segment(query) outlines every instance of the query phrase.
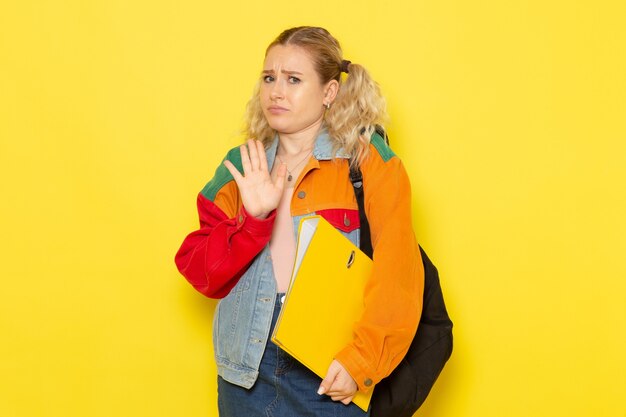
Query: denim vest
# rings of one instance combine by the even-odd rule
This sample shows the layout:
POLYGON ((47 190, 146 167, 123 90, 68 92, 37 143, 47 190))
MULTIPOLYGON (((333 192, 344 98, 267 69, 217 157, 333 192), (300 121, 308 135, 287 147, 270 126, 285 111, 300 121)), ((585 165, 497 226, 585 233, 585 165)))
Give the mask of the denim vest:
MULTIPOLYGON (((213 342, 218 374, 225 380, 245 388, 251 388, 256 381, 262 356, 269 338, 269 333, 275 303, 277 287, 268 243, 255 258, 250 266, 227 296, 218 303, 214 316, 213 331, 213 342)), ((321 131, 317 138, 312 155, 318 160, 329 160, 333 158, 332 143, 326 131, 321 131)), ((266 154, 269 168, 273 166, 278 145, 278 138, 275 139, 271 146, 267 149, 266 154)), ((359 246, 359 230, 356 229, 348 233, 341 232, 356 245, 359 246)), ((293 217, 294 231, 296 235, 302 215, 293 217)), ((337 158, 349 158, 345 152, 340 150, 333 156, 337 158)), ((306 175, 314 175, 313 171, 306 175)))

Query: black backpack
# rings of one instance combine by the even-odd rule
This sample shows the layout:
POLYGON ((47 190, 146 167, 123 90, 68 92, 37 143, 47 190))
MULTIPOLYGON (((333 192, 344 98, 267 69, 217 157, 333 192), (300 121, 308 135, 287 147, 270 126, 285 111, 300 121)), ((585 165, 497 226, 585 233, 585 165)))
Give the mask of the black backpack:
MULTIPOLYGON (((380 381, 375 387, 370 409, 372 417, 411 417, 424 401, 452 352, 452 323, 448 315, 444 301, 437 270, 420 245, 421 256, 423 261, 425 277, 422 312, 417 332, 405 357, 389 376, 380 381)), ((369 225, 364 208, 364 196, 362 174, 359 168, 351 168, 350 177, 358 204, 360 217, 360 249, 371 258, 373 254, 369 225)), ((386 132, 377 126, 376 131, 388 142, 386 132)))

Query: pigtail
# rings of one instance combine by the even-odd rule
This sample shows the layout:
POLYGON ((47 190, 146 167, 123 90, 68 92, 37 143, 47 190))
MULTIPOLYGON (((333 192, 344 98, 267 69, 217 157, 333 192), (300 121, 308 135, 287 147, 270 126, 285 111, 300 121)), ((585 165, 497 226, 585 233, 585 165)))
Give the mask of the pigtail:
POLYGON ((353 163, 360 164, 365 158, 368 152, 370 139, 375 129, 375 125, 383 125, 387 122, 386 102, 381 93, 379 85, 373 80, 366 69, 362 65, 343 62, 340 66, 347 67, 348 73, 341 85, 337 96, 331 108, 326 112, 325 119, 330 136, 335 139, 337 148, 341 147, 352 156, 353 163))

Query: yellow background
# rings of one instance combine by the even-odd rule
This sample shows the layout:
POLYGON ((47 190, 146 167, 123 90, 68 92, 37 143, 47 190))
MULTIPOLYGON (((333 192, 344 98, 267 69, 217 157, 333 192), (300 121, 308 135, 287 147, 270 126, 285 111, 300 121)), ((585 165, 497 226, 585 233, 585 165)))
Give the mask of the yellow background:
POLYGON ((412 180, 416 233, 440 269, 448 308, 455 324, 455 352, 418 416, 626 416, 625 240, 626 118, 626 8, 623 1, 376 1, 258 2, 72 0, 62 1, 4 1, 0 7, 0 278, 0 416, 216 416, 216 385, 211 343, 211 317, 215 303, 194 292, 174 268, 173 256, 184 236, 197 225, 194 199, 226 151, 237 142, 244 107, 260 70, 265 46, 284 28, 304 24, 324 25, 341 40, 347 58, 367 66, 389 99, 391 144, 407 165, 412 180))

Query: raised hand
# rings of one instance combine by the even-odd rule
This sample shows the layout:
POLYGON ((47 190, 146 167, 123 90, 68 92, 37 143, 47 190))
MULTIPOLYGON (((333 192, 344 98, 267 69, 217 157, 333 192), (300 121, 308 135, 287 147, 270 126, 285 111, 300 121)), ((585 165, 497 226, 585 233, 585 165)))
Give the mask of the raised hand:
POLYGON ((224 165, 232 175, 239 189, 244 207, 249 214, 258 218, 266 218, 270 212, 278 207, 285 185, 285 178, 287 170, 286 165, 281 164, 276 171, 275 178, 272 178, 268 169, 267 160, 263 145, 259 140, 247 140, 247 145, 241 145, 240 150, 243 169, 243 176, 229 160, 224 161, 224 165))

